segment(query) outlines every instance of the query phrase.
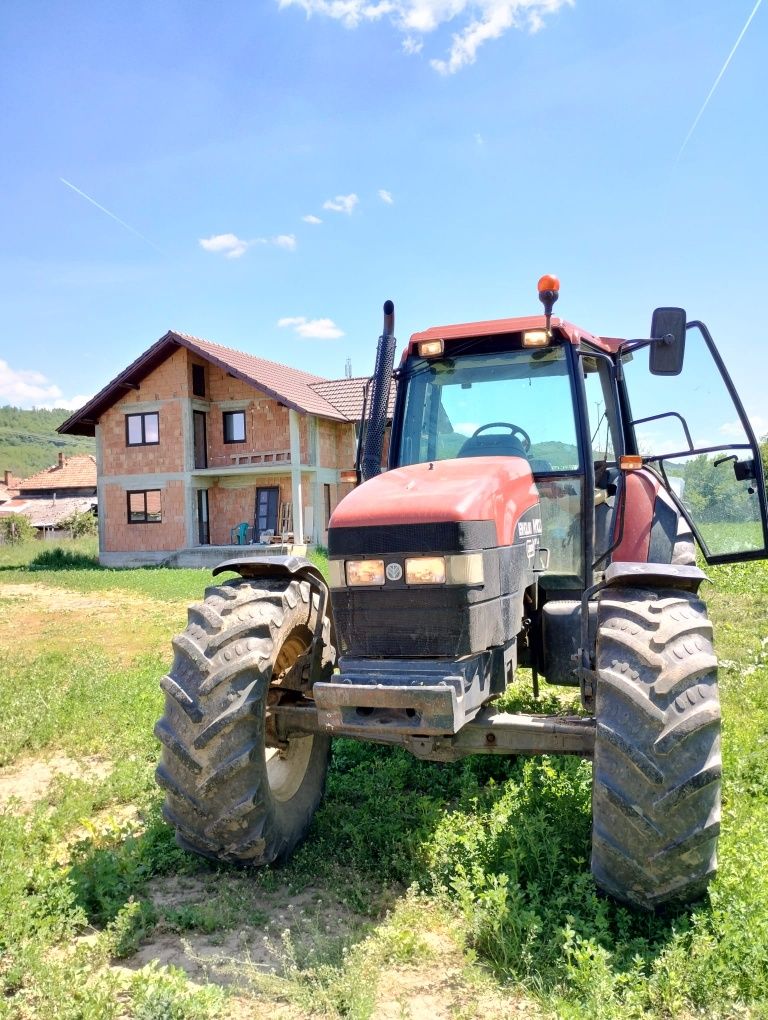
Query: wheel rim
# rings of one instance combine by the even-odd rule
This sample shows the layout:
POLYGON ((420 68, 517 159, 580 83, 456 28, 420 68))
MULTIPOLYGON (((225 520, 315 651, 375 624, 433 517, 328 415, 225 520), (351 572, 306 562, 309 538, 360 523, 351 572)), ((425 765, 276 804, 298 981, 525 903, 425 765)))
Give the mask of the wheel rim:
MULTIPOLYGON (((307 771, 313 747, 314 739, 312 735, 301 737, 292 737, 285 748, 266 748, 265 758, 269 785, 273 797, 280 802, 288 801, 296 794, 301 786, 307 771)), ((281 647, 275 662, 273 680, 286 672, 307 649, 310 643, 305 629, 301 628, 289 635, 281 647)), ((279 681, 273 684, 273 688, 279 688, 279 681)))

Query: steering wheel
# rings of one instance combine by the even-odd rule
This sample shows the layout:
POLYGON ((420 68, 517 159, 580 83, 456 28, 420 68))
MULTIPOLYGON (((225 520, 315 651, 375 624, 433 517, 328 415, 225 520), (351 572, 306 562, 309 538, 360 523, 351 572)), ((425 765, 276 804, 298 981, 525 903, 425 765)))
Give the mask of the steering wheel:
POLYGON ((509 429, 512 435, 519 435, 524 450, 527 455, 531 447, 531 441, 530 437, 526 431, 518 425, 508 422, 499 421, 485 424, 481 426, 472 434, 472 439, 485 431, 497 427, 503 427, 509 429))

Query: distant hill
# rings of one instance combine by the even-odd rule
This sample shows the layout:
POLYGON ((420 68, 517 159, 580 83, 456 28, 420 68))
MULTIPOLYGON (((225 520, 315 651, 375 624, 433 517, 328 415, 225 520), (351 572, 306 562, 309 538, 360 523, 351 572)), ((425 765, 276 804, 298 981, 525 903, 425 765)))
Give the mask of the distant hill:
POLYGON ((7 405, 0 408, 0 479, 5 470, 10 470, 18 478, 25 478, 44 468, 55 464, 61 451, 65 455, 79 454, 95 454, 95 440, 86 437, 57 435, 56 428, 71 415, 71 411, 64 409, 42 410, 24 410, 7 405))

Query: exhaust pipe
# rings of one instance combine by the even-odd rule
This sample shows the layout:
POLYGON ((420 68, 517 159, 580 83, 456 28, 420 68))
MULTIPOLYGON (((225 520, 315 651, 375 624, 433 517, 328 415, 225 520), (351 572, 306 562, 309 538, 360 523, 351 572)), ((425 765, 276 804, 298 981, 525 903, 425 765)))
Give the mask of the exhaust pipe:
POLYGON ((361 466, 361 475, 364 482, 380 473, 389 396, 391 386, 396 340, 394 334, 394 303, 389 299, 383 306, 384 318, 382 334, 379 338, 369 408, 365 428, 365 436, 361 466))

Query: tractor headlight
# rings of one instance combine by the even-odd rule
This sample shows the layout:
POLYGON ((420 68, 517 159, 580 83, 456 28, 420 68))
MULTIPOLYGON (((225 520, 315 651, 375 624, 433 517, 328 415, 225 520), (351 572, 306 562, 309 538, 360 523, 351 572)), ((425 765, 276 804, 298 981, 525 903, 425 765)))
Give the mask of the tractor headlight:
POLYGON ((346 579, 349 586, 383 585, 385 582, 384 561, 380 559, 370 559, 366 560, 346 560, 346 579))
POLYGON ((441 556, 431 556, 427 557, 405 558, 405 580, 407 584, 443 584, 446 580, 446 558, 441 556))
POLYGON ((426 584, 479 585, 484 583, 483 553, 472 553, 453 555, 405 558, 405 580, 407 584, 426 584))

